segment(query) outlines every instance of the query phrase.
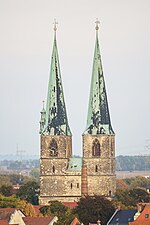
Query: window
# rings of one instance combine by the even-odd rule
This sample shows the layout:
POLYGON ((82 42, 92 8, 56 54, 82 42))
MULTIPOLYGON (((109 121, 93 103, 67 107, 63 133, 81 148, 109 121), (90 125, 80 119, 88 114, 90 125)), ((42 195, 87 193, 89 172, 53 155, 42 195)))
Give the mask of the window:
POLYGON ((71 190, 73 188, 73 184, 71 182, 71 190))
POLYGON ((77 188, 79 188, 79 183, 77 183, 77 188))
POLYGON ((111 198, 112 193, 110 189, 109 191, 109 195, 111 198))
POLYGON ((98 172, 98 166, 96 164, 95 168, 95 172, 98 172))
POLYGON ((149 214, 145 214, 145 218, 149 218, 149 214))
POLYGON ((100 156, 100 144, 98 140, 99 139, 95 139, 93 142, 92 149, 92 156, 100 156))
POLYGON ((52 169, 53 173, 55 173, 55 166, 53 166, 52 169))
POLYGON ((52 139, 50 143, 50 156, 54 156, 52 157, 57 156, 58 156, 58 150, 57 141, 56 143, 55 139, 52 139))

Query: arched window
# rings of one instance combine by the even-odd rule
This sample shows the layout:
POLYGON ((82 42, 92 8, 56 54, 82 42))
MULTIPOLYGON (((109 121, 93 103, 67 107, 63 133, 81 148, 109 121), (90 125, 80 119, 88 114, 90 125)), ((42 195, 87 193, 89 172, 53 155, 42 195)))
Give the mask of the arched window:
POLYGON ((92 156, 100 156, 100 144, 98 140, 99 139, 95 139, 93 142, 92 149, 92 156))
POLYGON ((54 140, 56 139, 52 139, 50 143, 50 156, 54 156, 52 157, 57 156, 58 156, 58 146, 56 141, 54 140))
POLYGON ((98 166, 96 164, 95 168, 95 172, 98 172, 98 166))
POLYGON ((52 169, 53 173, 55 173, 55 166, 53 166, 52 169))

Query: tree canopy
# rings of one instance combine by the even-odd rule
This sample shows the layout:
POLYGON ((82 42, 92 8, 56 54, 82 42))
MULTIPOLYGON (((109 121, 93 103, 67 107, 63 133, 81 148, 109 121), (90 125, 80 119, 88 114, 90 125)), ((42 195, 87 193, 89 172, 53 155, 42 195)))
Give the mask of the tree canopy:
POLYGON ((28 182, 22 186, 20 188, 17 192, 16 194, 17 196, 18 197, 27 201, 34 205, 37 205, 38 203, 38 192, 39 186, 37 182, 34 181, 30 181, 28 182))
POLYGON ((124 209, 132 209, 137 207, 137 203, 144 202, 149 202, 150 200, 149 194, 144 189, 138 188, 133 189, 129 190, 125 189, 124 190, 119 189, 117 190, 115 196, 114 200, 114 204, 117 205, 117 201, 119 206, 121 204, 124 209))
POLYGON ((85 197, 80 199, 79 203, 78 201, 78 205, 74 210, 74 214, 75 212, 78 216, 79 220, 83 222, 85 224, 83 225, 87 225, 90 223, 88 222, 95 223, 96 223, 98 219, 101 221, 102 225, 107 223, 106 222, 110 219, 115 210, 114 206, 112 204, 109 200, 102 196, 96 196, 90 197, 92 196, 87 196, 85 197))
POLYGON ((51 201, 48 206, 42 206, 44 207, 40 208, 40 212, 44 215, 42 216, 47 216, 51 215, 59 217, 58 218, 58 220, 56 224, 59 225, 70 225, 71 221, 75 218, 76 215, 72 212, 74 211, 68 207, 67 207, 62 203, 58 201, 51 201))

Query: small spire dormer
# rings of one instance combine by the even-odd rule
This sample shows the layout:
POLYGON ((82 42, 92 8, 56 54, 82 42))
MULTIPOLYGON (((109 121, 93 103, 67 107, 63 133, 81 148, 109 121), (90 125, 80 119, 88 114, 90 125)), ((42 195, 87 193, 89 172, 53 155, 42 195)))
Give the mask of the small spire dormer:
POLYGON ((41 134, 43 130, 45 125, 46 117, 46 111, 44 105, 44 99, 43 102, 43 107, 40 113, 41 113, 40 127, 40 132, 41 134))
POLYGON ((101 58, 100 51, 98 35, 99 25, 100 23, 97 19, 95 28, 96 30, 96 39, 94 56, 93 63, 92 77, 91 84, 90 94, 88 112, 86 129, 84 133, 85 134, 97 135, 98 134, 114 134, 114 132, 112 128, 111 123, 109 112, 107 97, 104 78, 103 73, 101 58))

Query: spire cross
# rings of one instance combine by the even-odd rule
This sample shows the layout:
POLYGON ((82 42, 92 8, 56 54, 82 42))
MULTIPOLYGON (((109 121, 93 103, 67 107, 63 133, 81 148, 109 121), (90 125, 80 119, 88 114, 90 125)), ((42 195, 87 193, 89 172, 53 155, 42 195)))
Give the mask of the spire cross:
POLYGON ((95 29, 98 30, 99 28, 100 21, 99 21, 97 17, 95 24, 96 22, 96 26, 95 29))
POLYGON ((53 25, 54 23, 54 29, 55 33, 57 29, 57 25, 58 23, 55 18, 53 25))

